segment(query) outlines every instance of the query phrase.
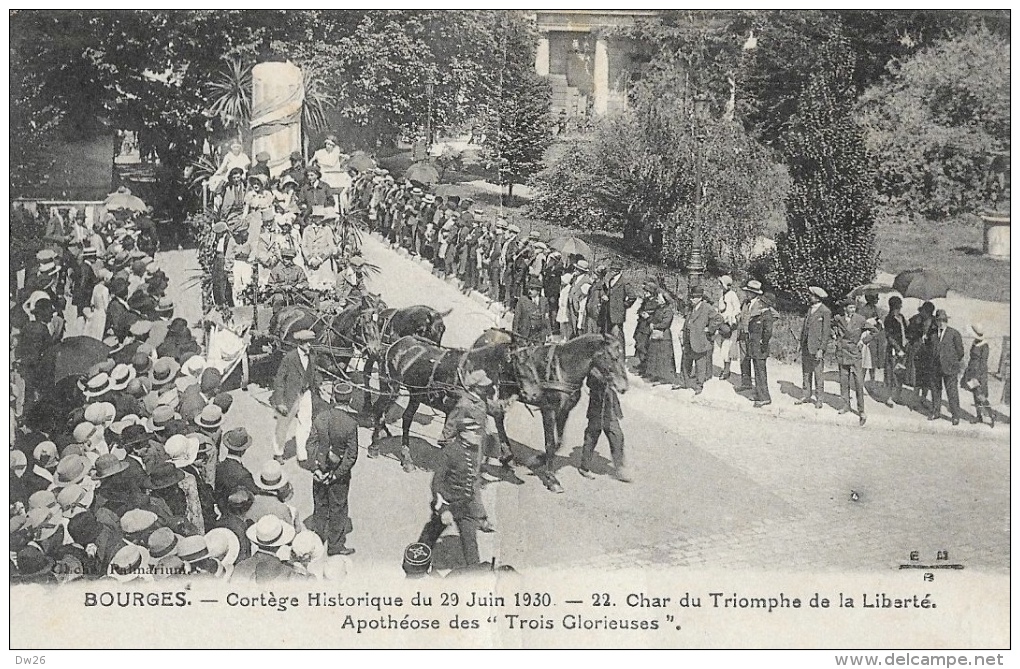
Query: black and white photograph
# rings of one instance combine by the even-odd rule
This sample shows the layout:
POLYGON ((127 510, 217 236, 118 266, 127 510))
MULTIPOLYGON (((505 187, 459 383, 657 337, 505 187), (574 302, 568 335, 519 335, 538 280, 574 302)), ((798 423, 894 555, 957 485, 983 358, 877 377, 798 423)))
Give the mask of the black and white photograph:
POLYGON ((1010 9, 575 9, 9 9, 10 650, 26 665, 61 650, 562 649, 689 649, 707 666, 780 652, 789 666, 1005 665, 1011 648, 1010 173, 1010 9))

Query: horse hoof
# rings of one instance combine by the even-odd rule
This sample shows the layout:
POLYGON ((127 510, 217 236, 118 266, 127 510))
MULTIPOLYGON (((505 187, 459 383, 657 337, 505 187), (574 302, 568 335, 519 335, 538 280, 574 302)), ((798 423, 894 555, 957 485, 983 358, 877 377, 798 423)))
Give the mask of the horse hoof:
POLYGON ((557 482, 553 481, 555 482, 550 483, 548 487, 550 491, 554 493, 561 494, 565 492, 564 488, 557 482))

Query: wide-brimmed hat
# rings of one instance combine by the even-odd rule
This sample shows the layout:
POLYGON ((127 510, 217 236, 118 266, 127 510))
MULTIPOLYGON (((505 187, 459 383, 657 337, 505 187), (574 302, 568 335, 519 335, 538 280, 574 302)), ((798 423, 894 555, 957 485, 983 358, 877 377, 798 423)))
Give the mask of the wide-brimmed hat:
POLYGON ((200 561, 207 558, 209 554, 204 535, 194 535, 184 537, 180 540, 177 546, 177 556, 187 563, 192 563, 200 561))
POLYGON ((86 398, 92 398, 100 396, 106 393, 110 390, 110 377, 106 372, 102 372, 91 377, 85 384, 83 389, 83 393, 86 398))
POLYGON ((212 225, 211 232, 214 234, 222 234, 227 233, 229 229, 225 221, 218 221, 212 225))
POLYGON ((984 325, 978 322, 974 322, 969 325, 969 330, 972 336, 979 340, 984 338, 985 333, 985 329, 984 325))
POLYGON ((167 385, 175 379, 181 367, 173 358, 167 357, 163 357, 156 360, 151 371, 151 378, 154 389, 167 385))
POLYGON ((218 429, 222 426, 223 418, 223 413, 221 408, 214 404, 207 404, 202 410, 194 419, 195 424, 205 429, 212 430, 218 429))
POLYGON ((173 554, 175 552, 179 542, 179 537, 169 528, 163 527, 155 530, 148 538, 147 545, 151 558, 158 560, 173 554))
POLYGON ((138 320, 131 324, 129 328, 130 334, 137 338, 143 337, 149 334, 152 328, 152 322, 147 320, 138 320))
POLYGON ((115 367, 109 376, 110 380, 110 390, 119 391, 126 389, 131 380, 135 379, 137 374, 134 368, 127 364, 121 363, 115 367))
POLYGON ((240 427, 228 431, 223 435, 222 442, 228 451, 232 453, 243 453, 252 445, 252 438, 244 427, 240 427))
POLYGON ((733 284, 733 280, 731 276, 727 275, 723 275, 717 278, 721 285, 725 288, 730 288, 733 284))
POLYGON ((296 331, 292 334, 292 340, 296 342, 304 342, 311 341, 315 340, 315 334, 312 330, 304 329, 296 331))
POLYGON ((153 464, 149 469, 148 473, 152 486, 153 490, 169 488, 176 485, 185 478, 185 473, 168 461, 162 461, 153 464))
POLYGON ((153 361, 151 357, 143 352, 137 351, 132 358, 131 365, 136 370, 136 380, 139 380, 140 376, 146 374, 152 370, 153 361))
POLYGON ((93 478, 98 479, 104 479, 124 471, 128 468, 127 464, 119 459, 113 453, 100 455, 96 460, 94 464, 94 473, 93 478))
POLYGON ((154 407, 149 417, 147 428, 153 432, 158 432, 163 430, 168 422, 174 419, 177 415, 173 408, 167 405, 160 404, 154 407))
POLYGON ((147 442, 151 436, 144 423, 145 421, 139 417, 137 422, 124 426, 120 433, 119 444, 126 448, 132 447, 147 442))
POLYGON ((199 440, 180 434, 175 434, 168 439, 164 445, 164 449, 170 462, 178 468, 182 468, 194 463, 197 458, 200 447, 199 440))
POLYGON ((133 544, 127 544, 117 551, 110 563, 108 574, 118 581, 125 582, 131 581, 141 577, 141 570, 144 560, 144 556, 141 548, 133 544))
POLYGON ((943 309, 938 309, 936 312, 934 317, 936 321, 941 322, 948 322, 949 318, 947 312, 943 309))
POLYGON ((268 179, 265 175, 260 173, 252 174, 248 177, 249 183, 254 181, 258 183, 263 187, 268 184, 268 179))
POLYGON ((54 477, 54 486, 64 486, 81 482, 86 477, 90 465, 88 459, 83 456, 73 455, 69 455, 62 458, 58 463, 54 477))
POLYGON ((134 508, 125 512, 120 520, 120 529, 126 535, 137 535, 152 530, 157 523, 159 517, 155 513, 146 509, 134 508))
POLYGON ((90 505, 86 500, 89 496, 89 492, 86 488, 76 483, 62 487, 56 497, 57 503, 66 517, 73 517, 68 515, 68 512, 76 506, 81 506, 84 510, 90 505))
POLYGON ((261 489, 267 491, 274 491, 279 490, 287 485, 288 480, 279 462, 275 460, 268 460, 262 467, 255 481, 256 485, 261 489))
POLYGON ((293 526, 282 521, 279 517, 270 514, 264 516, 246 530, 246 535, 251 542, 265 548, 277 548, 290 543, 293 539, 296 533, 293 526))
POLYGON ((808 291, 812 294, 816 296, 820 299, 828 299, 828 293, 823 288, 816 286, 809 286, 808 291))
POLYGON ((51 509, 55 509, 59 508, 56 496, 51 490, 37 490, 28 497, 28 510, 30 511, 41 508, 51 509))
POLYGON ((180 372, 188 376, 195 378, 201 375, 205 368, 207 363, 205 359, 200 355, 195 354, 187 359, 180 368, 180 372))
POLYGON ((27 546, 17 552, 17 573, 15 577, 18 581, 23 581, 48 575, 52 571, 55 561, 44 553, 37 546, 27 546))
POLYGON ((75 443, 84 444, 90 442, 100 428, 100 425, 89 421, 84 421, 77 424, 72 432, 72 437, 75 443))
POLYGON ((748 280, 742 289, 746 291, 754 294, 763 295, 764 293, 762 285, 759 281, 755 280, 748 280))
POLYGON ((85 409, 84 416, 85 420, 97 426, 109 426, 115 420, 116 414, 116 408, 112 403, 108 402, 89 403, 85 409))
POLYGON ((216 559, 223 565, 234 565, 240 553, 240 540, 234 532, 224 527, 216 527, 205 533, 205 540, 209 557, 216 559))
POLYGON ((59 458, 59 452, 55 442, 48 440, 44 440, 36 445, 33 451, 33 456, 36 462, 47 468, 55 466, 59 458))

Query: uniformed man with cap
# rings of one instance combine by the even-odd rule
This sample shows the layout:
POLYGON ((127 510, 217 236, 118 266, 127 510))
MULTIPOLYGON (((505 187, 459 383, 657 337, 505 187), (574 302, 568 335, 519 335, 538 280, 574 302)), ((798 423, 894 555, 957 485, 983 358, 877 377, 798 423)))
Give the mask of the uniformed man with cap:
POLYGON ((445 518, 447 511, 459 529, 464 560, 468 566, 480 562, 476 533, 488 520, 480 501, 479 488, 480 468, 487 444, 492 437, 487 428, 488 421, 486 398, 492 393, 492 381, 483 370, 473 370, 464 379, 465 391, 455 407, 448 414, 440 442, 442 449, 440 463, 432 481, 431 517, 417 540, 432 549, 450 521, 445 518))
POLYGON ((348 502, 352 469, 358 458, 358 423, 345 408, 353 391, 352 384, 341 380, 332 387, 333 406, 320 412, 314 417, 308 443, 314 462, 312 489, 314 511, 306 523, 327 545, 327 555, 350 555, 356 551, 346 546, 346 536, 352 530, 348 502))
POLYGON ((289 246, 285 246, 280 249, 281 263, 271 269, 267 289, 270 295, 270 303, 275 313, 277 311, 288 303, 288 292, 307 290, 309 286, 305 270, 295 264, 296 250, 289 246))

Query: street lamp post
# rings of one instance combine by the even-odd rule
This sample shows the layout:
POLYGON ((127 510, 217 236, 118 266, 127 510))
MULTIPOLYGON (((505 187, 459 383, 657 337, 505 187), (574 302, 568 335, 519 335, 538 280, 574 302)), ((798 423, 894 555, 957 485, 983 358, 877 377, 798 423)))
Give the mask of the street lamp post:
POLYGON ((431 148, 432 138, 433 105, 434 87, 435 83, 433 78, 429 76, 425 83, 425 90, 428 103, 426 125, 426 149, 428 152, 431 148))
POLYGON ((695 144, 695 184, 696 188, 694 198, 695 215, 692 244, 687 265, 688 283, 689 287, 699 285, 706 269, 706 264, 703 247, 702 199, 704 186, 703 181, 703 150, 704 134, 701 122, 707 117, 709 102, 706 96, 697 95, 693 103, 692 133, 695 144))

